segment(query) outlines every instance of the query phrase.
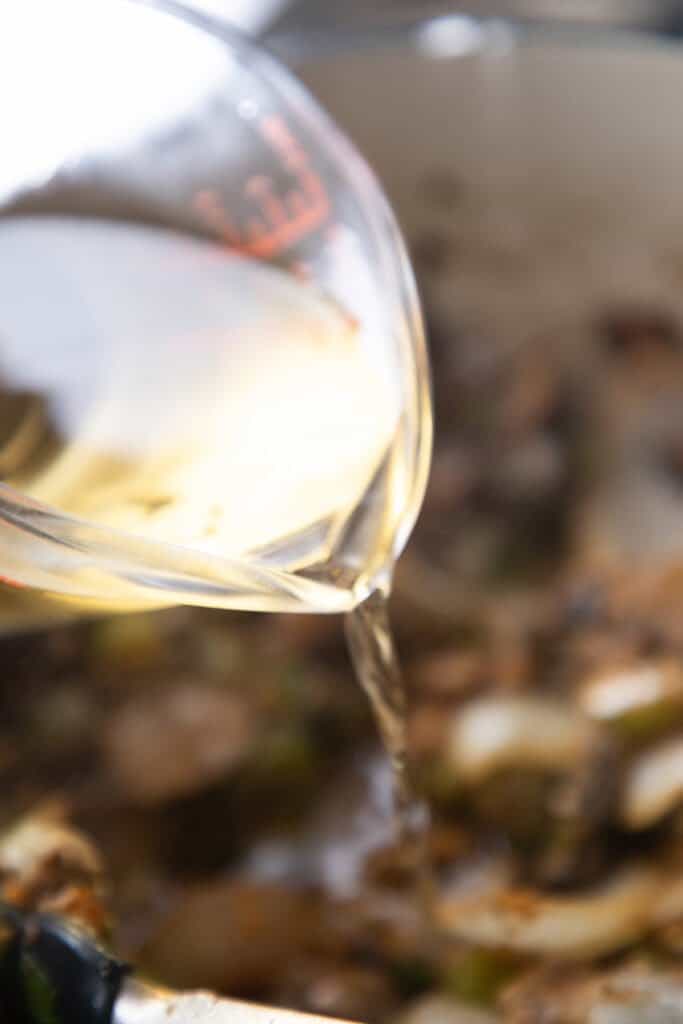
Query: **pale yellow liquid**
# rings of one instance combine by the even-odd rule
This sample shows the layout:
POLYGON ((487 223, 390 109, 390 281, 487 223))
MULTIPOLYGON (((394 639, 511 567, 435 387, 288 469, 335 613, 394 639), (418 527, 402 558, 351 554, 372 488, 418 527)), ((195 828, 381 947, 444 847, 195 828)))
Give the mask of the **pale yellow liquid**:
MULTIPOLYGON (((314 288, 281 271, 236 256, 215 245, 154 228, 78 218, 37 216, 0 219, 0 475, 11 510, 0 509, 0 573, 48 595, 94 608, 185 602, 260 609, 348 610, 368 592, 389 563, 401 520, 406 514, 414 470, 406 451, 407 428, 399 376, 381 345, 314 288), (23 511, 40 525, 36 534, 23 532, 23 511), (42 509, 54 510, 67 520, 44 519, 42 509)), ((3 595, 10 609, 14 601, 8 588, 3 595)))

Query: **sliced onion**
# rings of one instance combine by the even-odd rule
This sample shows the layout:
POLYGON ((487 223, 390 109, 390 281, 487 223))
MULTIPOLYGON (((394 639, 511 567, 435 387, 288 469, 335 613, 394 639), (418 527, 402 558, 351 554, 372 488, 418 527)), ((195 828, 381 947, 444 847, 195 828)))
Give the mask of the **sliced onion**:
POLYGON ((671 657, 647 662, 617 671, 598 675, 588 680, 580 689, 579 702, 584 711, 592 717, 602 720, 611 720, 672 699, 683 703, 683 671, 679 662, 671 657))
POLYGON ((641 754, 633 763, 626 777, 622 798, 621 817, 626 826, 633 829, 648 828, 670 811, 683 799, 683 737, 677 737, 663 742, 641 754))
POLYGON ((545 895, 537 891, 507 888, 479 899, 442 899, 437 911, 439 924, 451 935, 468 942, 526 953, 569 959, 584 959, 618 950, 636 939, 654 923, 652 918, 661 894, 662 880, 660 872, 645 866, 636 866, 622 871, 607 884, 588 893, 572 896, 545 895))
POLYGON ((557 701, 542 698, 512 696, 484 698, 470 703, 458 713, 450 733, 447 748, 447 759, 460 776, 470 782, 476 782, 502 768, 531 766, 552 769, 572 768, 581 763, 594 747, 597 734, 589 720, 570 706, 557 701))

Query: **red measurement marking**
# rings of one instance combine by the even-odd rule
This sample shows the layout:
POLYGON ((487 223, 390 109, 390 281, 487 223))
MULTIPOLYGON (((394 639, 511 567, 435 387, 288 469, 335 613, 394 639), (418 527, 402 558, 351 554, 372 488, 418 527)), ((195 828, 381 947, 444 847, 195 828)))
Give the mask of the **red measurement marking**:
POLYGON ((299 279, 303 281, 307 281, 311 279, 312 275, 312 268, 310 264, 303 261, 296 261, 290 265, 291 272, 299 279))
POLYGON ((248 255, 267 259, 292 246, 319 228, 329 216, 330 205, 328 196, 322 181, 312 166, 305 150, 292 134, 284 119, 279 116, 269 116, 259 123, 259 131, 288 173, 297 180, 297 186, 281 198, 276 194, 272 180, 263 174, 248 179, 245 188, 245 195, 256 208, 258 216, 249 218, 245 228, 238 227, 227 214, 219 196, 215 191, 208 189, 198 192, 194 198, 195 207, 205 221, 230 248, 248 255))
POLYGON ((210 227, 219 233, 226 242, 235 248, 239 248, 239 235, 236 228, 227 215, 219 197, 213 190, 203 189, 196 193, 193 200, 195 208, 210 227))
POLYGON ((266 230, 261 222, 256 219, 251 219, 246 226, 246 234, 251 247, 257 246, 264 235, 266 230))
POLYGON ((245 191, 259 203, 265 214, 269 223, 275 227, 279 227, 287 221, 287 211, 282 200, 273 192, 271 180, 264 176, 256 176, 248 180, 245 191))
POLYGON ((286 203, 291 215, 296 216, 300 215, 306 208, 306 203, 305 198, 302 193, 297 190, 293 190, 288 192, 285 198, 286 203))
POLYGON ((27 585, 4 575, 0 574, 0 584, 5 585, 14 589, 27 589, 27 585))

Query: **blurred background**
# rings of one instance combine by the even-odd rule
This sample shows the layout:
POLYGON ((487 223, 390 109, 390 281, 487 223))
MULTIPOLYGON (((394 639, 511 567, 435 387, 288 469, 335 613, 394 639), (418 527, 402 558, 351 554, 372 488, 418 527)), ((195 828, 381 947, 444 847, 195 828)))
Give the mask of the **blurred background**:
POLYGON ((414 24, 443 14, 465 13, 486 17, 512 17, 594 25, 648 26, 667 30, 680 23, 680 4, 672 0, 565 0, 561 3, 556 0, 466 0, 457 4, 443 0, 369 0, 363 3, 353 0, 341 6, 314 0, 198 0, 193 6, 200 10, 225 18, 235 25, 252 33, 262 32, 278 34, 286 31, 297 32, 328 27, 336 31, 345 26, 368 27, 414 24))
MULTIPOLYGON (((389 777, 365 700, 353 683, 337 617, 246 615, 184 609, 81 623, 0 639, 0 823, 29 831, 40 871, 25 882, 31 899, 64 908, 77 892, 100 927, 105 920, 117 949, 159 980, 380 1024, 489 1024, 493 1021, 626 1024, 683 1020, 683 138, 679 129, 683 74, 683 4, 640 0, 520 0, 447 3, 208 0, 194 5, 262 37, 290 65, 358 144, 395 203, 418 277, 434 370, 437 445, 426 504, 399 568, 392 608, 410 691, 410 743, 420 787, 435 809, 428 845, 438 873, 442 942, 428 944, 409 892, 410 869, 389 842, 389 777)), ((0 881, 16 885, 13 845, 0 846, 0 881)))

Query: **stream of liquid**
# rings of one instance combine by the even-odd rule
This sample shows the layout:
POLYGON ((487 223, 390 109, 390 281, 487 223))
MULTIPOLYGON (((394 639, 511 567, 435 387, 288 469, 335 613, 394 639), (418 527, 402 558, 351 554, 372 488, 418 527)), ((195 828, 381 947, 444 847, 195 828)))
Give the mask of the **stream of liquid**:
POLYGON ((395 829, 398 848, 407 860, 414 879, 416 894, 426 923, 430 919, 434 884, 427 846, 430 817, 428 805, 418 796, 412 780, 407 733, 407 692, 389 621, 386 592, 377 589, 346 616, 346 637, 357 680, 370 702, 382 743, 392 768, 395 829))
POLYGON ((402 838, 409 839, 415 827, 419 829, 424 813, 415 799, 409 776, 407 733, 406 691, 389 624, 386 597, 382 591, 377 590, 346 616, 346 633, 349 650, 358 682, 368 697, 375 717, 380 737, 392 767, 398 828, 402 838))

